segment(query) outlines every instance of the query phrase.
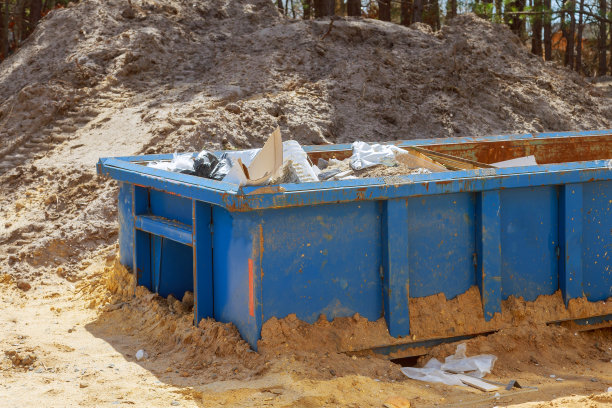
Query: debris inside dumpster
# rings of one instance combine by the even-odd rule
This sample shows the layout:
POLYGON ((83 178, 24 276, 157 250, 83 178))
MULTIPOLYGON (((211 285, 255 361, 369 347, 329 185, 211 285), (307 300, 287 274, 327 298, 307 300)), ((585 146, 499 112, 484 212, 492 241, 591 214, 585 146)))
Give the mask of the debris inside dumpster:
POLYGON ((261 149, 253 149, 215 153, 205 150, 201 151, 195 159, 189 154, 174 154, 172 161, 155 161, 148 164, 149 167, 192 175, 244 186, 257 186, 275 184, 300 183, 365 178, 387 177, 459 170, 468 170, 486 168, 499 168, 538 165, 533 155, 516 158, 491 164, 482 163, 416 146, 401 148, 395 145, 371 144, 358 140, 352 144, 352 155, 340 161, 334 157, 327 159, 319 158, 316 166, 311 162, 306 152, 296 140, 282 141, 280 130, 278 126, 261 149))
POLYGON ((193 172, 193 168, 194 164, 193 158, 191 154, 180 154, 174 153, 172 161, 155 161, 151 162, 146 166, 161 170, 181 173, 186 171, 189 172, 193 172))
POLYGON ((483 378, 485 374, 490 373, 497 358, 495 355, 485 354, 468 357, 466 355, 466 343, 458 344, 455 354, 445 358, 444 364, 435 358, 430 359, 423 368, 407 367, 400 368, 403 374, 412 379, 421 381, 441 383, 448 385, 454 385, 463 386, 467 385, 488 391, 499 389, 499 387, 487 386, 476 380, 483 378))
POLYGON ((254 185, 254 186, 267 184, 268 180, 277 174, 283 163, 283 145, 280 130, 278 126, 262 147, 257 153, 250 164, 246 165, 241 159, 234 160, 231 170, 223 180, 230 183, 237 184, 240 186, 247 185, 254 185))
POLYGON ((300 177, 293 162, 290 160, 286 160, 281 168, 277 174, 270 179, 270 184, 275 185, 273 184, 300 183, 300 177))
POLYGON ((390 167, 397 166, 396 154, 402 154, 407 152, 394 145, 370 144, 360 141, 352 143, 352 154, 350 162, 350 165, 353 170, 360 170, 381 164, 390 167))
POLYGON ((521 157, 508 160, 495 163, 492 164, 492 166, 499 168, 517 167, 522 166, 530 166, 537 165, 537 163, 534 155, 528 155, 530 156, 521 157))
POLYGON ((232 166, 231 159, 224 152, 219 158, 211 152, 204 150, 198 154, 198 155, 194 160, 193 170, 194 168, 194 175, 201 177, 209 178, 215 180, 222 180, 229 172, 232 166))

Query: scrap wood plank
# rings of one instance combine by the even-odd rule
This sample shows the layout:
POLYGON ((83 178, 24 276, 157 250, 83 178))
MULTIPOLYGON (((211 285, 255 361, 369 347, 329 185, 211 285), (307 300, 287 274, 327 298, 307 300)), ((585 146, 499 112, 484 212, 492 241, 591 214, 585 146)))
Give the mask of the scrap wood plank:
POLYGON ((465 384, 472 387, 479 389, 479 390, 489 392, 498 390, 502 387, 494 385, 477 378, 463 374, 453 374, 465 384))
POLYGON ((485 168, 496 168, 489 164, 479 162, 459 157, 445 153, 441 153, 417 146, 411 146, 412 150, 419 152, 444 165, 451 170, 465 170, 485 168))

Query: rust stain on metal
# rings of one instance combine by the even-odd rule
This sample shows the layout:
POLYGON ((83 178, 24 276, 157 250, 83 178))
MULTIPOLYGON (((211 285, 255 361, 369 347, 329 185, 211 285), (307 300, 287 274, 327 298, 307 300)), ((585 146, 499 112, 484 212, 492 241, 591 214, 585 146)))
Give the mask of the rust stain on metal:
POLYGON ((266 186, 257 189, 247 194, 247 196, 259 194, 267 194, 282 193, 286 191, 282 186, 266 186))
POLYGON ((509 141, 472 142, 455 144, 447 144, 427 145, 427 149, 485 163, 492 163, 530 155, 534 155, 538 164, 545 164, 606 159, 612 149, 612 135, 583 136, 579 136, 542 139, 520 139, 509 141))
POLYGON ((251 317, 255 317, 254 310, 254 293, 253 270, 253 261, 250 257, 248 260, 248 268, 249 290, 249 314, 251 317))

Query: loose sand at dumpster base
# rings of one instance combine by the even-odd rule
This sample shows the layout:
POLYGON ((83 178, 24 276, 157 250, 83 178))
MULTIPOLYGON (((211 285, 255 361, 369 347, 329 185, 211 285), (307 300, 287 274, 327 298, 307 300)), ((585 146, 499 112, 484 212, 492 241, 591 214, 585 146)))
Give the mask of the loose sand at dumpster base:
MULTIPOLYGON (((258 354, 250 349, 233 326, 209 320, 192 325, 190 297, 164 299, 141 288, 133 289, 131 276, 117 262, 117 184, 94 174, 98 157, 258 147, 277 125, 285 137, 306 144, 344 143, 360 140, 372 142, 406 139, 612 128, 610 80, 590 84, 573 72, 534 57, 507 28, 469 15, 459 16, 437 33, 420 23, 407 27, 366 19, 337 19, 328 34, 330 20, 294 21, 280 16, 271 0, 133 0, 134 11, 127 14, 124 0, 84 0, 48 14, 19 51, 0 64, 0 341, 0 407, 229 406, 316 407, 379 407, 394 396, 406 399, 416 406, 501 406, 604 407, 612 405, 612 332, 608 328, 587 333, 543 324, 548 320, 608 310, 607 305, 575 301, 566 312, 557 293, 528 304, 517 298, 503 301, 504 315, 484 323, 476 288, 452 300, 437 296, 410 301, 415 339, 481 329, 500 323, 501 331, 467 341, 468 354, 491 353, 499 357, 490 378, 539 388, 501 391, 499 398, 470 388, 421 383, 404 377, 397 364, 360 350, 367 346, 403 341, 389 337, 384 320, 369 322, 359 316, 307 324, 292 316, 266 323, 258 354), (146 359, 136 359, 139 350, 146 352, 146 359)), ((454 353, 456 343, 428 350, 417 364, 454 353)))
MULTIPOLYGON (((373 354, 350 355, 342 351, 359 349, 373 342, 399 341, 389 337, 383 321, 370 322, 358 316, 327 321, 324 317, 312 326, 291 317, 270 321, 265 325, 258 353, 252 351, 233 325, 203 319, 198 328, 192 325, 192 299, 164 299, 140 286, 134 290, 132 275, 116 261, 114 245, 100 250, 87 267, 74 273, 82 277, 75 285, 57 275, 23 293, 9 275, 2 275, 0 286, 5 313, 0 316, 0 328, 5 335, 0 343, 5 355, 0 365, 0 395, 7 406, 31 405, 62 406, 104 406, 114 404, 144 406, 246 406, 303 407, 330 406, 379 407, 389 398, 399 396, 412 402, 413 406, 467 406, 520 405, 537 401, 546 401, 546 406, 561 407, 604 406, 612 402, 612 393, 604 393, 612 383, 612 329, 578 332, 527 320, 514 322, 498 332, 466 341, 469 355, 487 353, 499 357, 489 379, 506 383, 513 379, 525 386, 538 387, 500 391, 499 397, 470 388, 430 384, 407 379, 399 370, 400 366, 373 354), (148 356, 139 362, 135 354, 142 349, 148 356)), ((431 356, 441 359, 453 353, 457 344, 447 344, 432 349, 416 363, 422 366, 431 356)), ((529 303, 514 300, 514 309, 539 310, 542 302, 549 306, 551 299, 529 303)))

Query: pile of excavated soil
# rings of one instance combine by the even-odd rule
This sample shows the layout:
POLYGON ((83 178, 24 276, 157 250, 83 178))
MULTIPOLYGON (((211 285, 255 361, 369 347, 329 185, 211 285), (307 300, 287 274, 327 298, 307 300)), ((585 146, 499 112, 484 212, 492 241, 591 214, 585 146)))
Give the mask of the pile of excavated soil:
POLYGON ((463 15, 435 34, 421 24, 406 27, 368 19, 337 19, 326 37, 330 20, 296 21, 279 16, 271 0, 212 0, 196 3, 178 0, 159 2, 135 1, 133 13, 126 13, 126 2, 90 0, 50 13, 16 54, 0 64, 0 185, 5 193, 0 199, 0 244, 7 249, 0 254, 0 265, 12 274, 24 275, 90 257, 98 246, 112 243, 116 236, 116 216, 112 185, 95 178, 94 165, 99 157, 202 149, 258 147, 277 125, 285 137, 307 144, 476 135, 506 132, 527 132, 611 127, 612 104, 597 88, 569 71, 541 61, 525 50, 506 27, 485 22, 473 15, 463 15))
MULTIPOLYGON (((393 363, 370 356, 350 356, 339 351, 360 349, 365 343, 391 343, 383 321, 369 322, 358 316, 308 326, 293 317, 267 322, 259 354, 250 351, 233 326, 208 320, 193 328, 189 299, 162 299, 139 288, 132 299, 127 288, 134 283, 115 266, 105 271, 95 267, 99 262, 113 263, 117 234, 116 183, 95 176, 95 164, 99 157, 208 149, 258 148, 277 125, 285 138, 311 144, 566 130, 612 127, 612 105, 609 94, 569 71, 531 56, 507 28, 464 14, 435 34, 421 23, 408 27, 367 19, 348 19, 330 20, 294 21, 280 16, 270 0, 209 0, 192 3, 184 0, 134 0, 132 13, 124 0, 86 0, 48 14, 19 51, 0 64, 0 250, 0 300, 6 312, 0 316, 1 346, 6 352, 0 362, 0 399, 8 404, 98 406, 118 403, 169 406, 178 400, 186 406, 244 405, 249 406, 379 406, 391 395, 401 395, 420 405, 457 404, 480 396, 442 386, 427 387, 404 378, 393 363), (139 362, 134 357, 138 348, 146 348, 149 358, 139 362)), ((506 397, 500 403, 551 400, 574 393, 602 393, 609 381, 610 332, 598 339, 564 329, 540 327, 541 335, 525 329, 503 329, 515 337, 515 357, 524 360, 517 352, 535 336, 535 346, 555 349, 559 333, 564 356, 576 347, 585 347, 584 359, 568 367, 570 360, 550 361, 549 369, 574 376, 571 383, 544 383, 537 397, 506 397), (590 381, 589 371, 597 370, 596 382, 590 381)), ((506 366, 527 370, 520 377, 531 384, 548 375, 536 365, 514 365, 509 357, 506 366)), ((610 396, 578 397, 569 404, 605 404, 610 396)), ((420 327, 416 315, 415 330, 444 331, 440 326, 420 327)), ((550 403, 557 407, 566 404, 565 399, 550 403)), ((471 404, 490 407, 491 401, 471 404)))

